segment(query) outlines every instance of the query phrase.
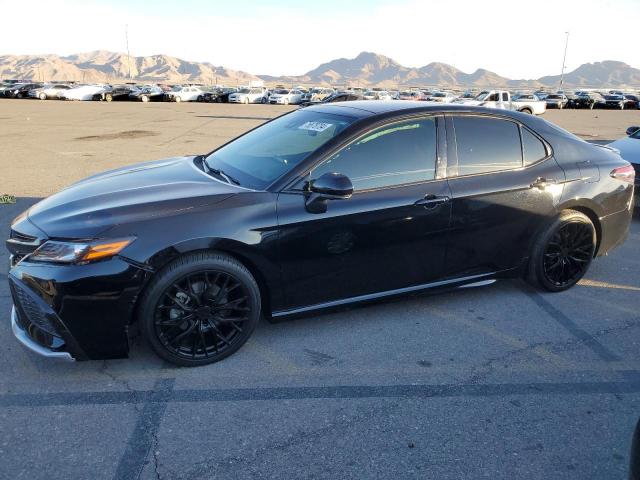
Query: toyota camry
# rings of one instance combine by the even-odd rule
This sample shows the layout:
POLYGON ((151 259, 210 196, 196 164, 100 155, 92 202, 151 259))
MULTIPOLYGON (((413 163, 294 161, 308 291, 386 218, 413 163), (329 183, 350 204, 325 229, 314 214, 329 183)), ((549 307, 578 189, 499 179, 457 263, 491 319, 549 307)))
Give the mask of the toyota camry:
POLYGON ((572 287, 583 277, 594 258, 607 254, 627 237, 633 205, 634 169, 612 149, 590 144, 542 119, 521 113, 458 105, 364 101, 311 106, 276 118, 209 153, 138 164, 89 177, 36 204, 13 221, 7 245, 12 257, 9 281, 14 306, 11 315, 13 333, 25 346, 44 356, 78 360, 127 357, 130 331, 137 326, 157 355, 177 365, 192 366, 216 362, 234 353, 247 341, 262 316, 270 320, 415 292, 483 285, 500 278, 523 277, 540 289, 557 293, 572 287))

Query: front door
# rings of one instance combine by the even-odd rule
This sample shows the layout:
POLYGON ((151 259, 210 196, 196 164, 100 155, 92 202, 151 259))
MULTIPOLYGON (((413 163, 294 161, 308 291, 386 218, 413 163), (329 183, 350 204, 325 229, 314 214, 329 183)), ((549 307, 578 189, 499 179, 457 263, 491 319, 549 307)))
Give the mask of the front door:
POLYGON ((446 180, 436 176, 437 142, 435 117, 420 117, 375 128, 361 136, 313 169, 306 178, 314 179, 328 172, 342 173, 350 178, 354 186, 354 194, 350 199, 329 201, 325 213, 310 213, 305 207, 306 194, 302 191, 282 192, 278 200, 278 218, 280 230, 280 254, 286 301, 288 310, 420 285, 440 277, 443 271, 450 215, 449 188, 446 180))

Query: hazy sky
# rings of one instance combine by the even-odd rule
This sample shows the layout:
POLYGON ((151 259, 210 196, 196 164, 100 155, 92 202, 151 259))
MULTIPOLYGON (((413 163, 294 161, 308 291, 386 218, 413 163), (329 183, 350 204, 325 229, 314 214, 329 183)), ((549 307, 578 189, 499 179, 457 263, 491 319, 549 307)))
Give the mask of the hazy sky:
POLYGON ((194 61, 203 61, 256 74, 302 74, 321 63, 340 57, 352 57, 365 50, 387 55, 405 66, 418 67, 433 61, 449 63, 467 72, 483 67, 510 78, 531 78, 560 73, 566 31, 570 31, 566 70, 571 70, 583 63, 608 59, 624 61, 640 69, 640 48, 635 34, 640 27, 640 0, 471 1, 451 0, 274 0, 270 1, 242 0, 225 1, 187 0, 110 1, 100 0, 31 0, 24 5, 14 0, 0 0, 0 54, 67 54, 98 50, 125 51, 125 24, 129 24, 129 42, 132 55, 166 54, 194 61))

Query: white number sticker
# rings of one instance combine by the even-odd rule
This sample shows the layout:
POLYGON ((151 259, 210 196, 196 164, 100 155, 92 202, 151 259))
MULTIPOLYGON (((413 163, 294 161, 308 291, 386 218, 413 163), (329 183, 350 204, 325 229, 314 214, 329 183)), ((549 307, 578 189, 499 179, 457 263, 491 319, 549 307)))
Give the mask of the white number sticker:
POLYGON ((308 130, 318 132, 322 132, 334 125, 329 123, 317 122, 310 121, 305 123, 298 127, 300 129, 304 130, 308 130))

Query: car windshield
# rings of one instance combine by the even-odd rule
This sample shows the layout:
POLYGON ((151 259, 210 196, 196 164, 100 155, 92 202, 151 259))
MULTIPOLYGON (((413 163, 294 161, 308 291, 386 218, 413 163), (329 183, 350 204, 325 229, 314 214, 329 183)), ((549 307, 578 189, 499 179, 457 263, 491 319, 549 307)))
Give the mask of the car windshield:
POLYGON ((436 97, 446 97, 446 94, 444 93, 435 93, 431 96, 436 97))
POLYGON ((476 96, 475 99, 476 100, 480 101, 484 101, 487 97, 489 94, 489 92, 482 92, 476 96))
POLYGON ((238 90, 238 93, 245 94, 251 93, 250 92, 250 90, 246 88, 245 88, 238 90))
POLYGON ((244 187, 261 190, 292 169, 314 151, 336 136, 348 126, 355 121, 354 117, 311 111, 304 109, 282 116, 244 135, 209 155, 205 160, 209 168, 219 170, 236 179, 244 187))
POLYGON ((275 94, 279 94, 284 95, 288 94, 289 92, 288 90, 280 89, 281 90, 277 90, 276 89, 275 94))

